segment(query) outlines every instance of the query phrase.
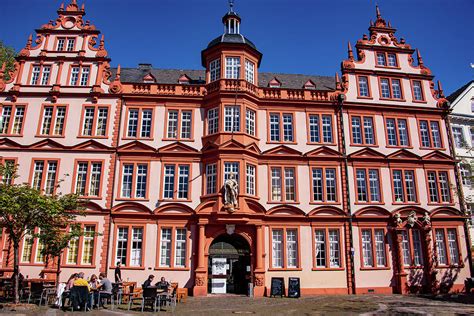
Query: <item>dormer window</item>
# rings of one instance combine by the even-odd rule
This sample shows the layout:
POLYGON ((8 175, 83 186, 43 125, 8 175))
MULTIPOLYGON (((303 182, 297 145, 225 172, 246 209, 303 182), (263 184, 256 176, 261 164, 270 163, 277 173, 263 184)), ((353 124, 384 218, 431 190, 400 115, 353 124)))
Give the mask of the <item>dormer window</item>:
POLYGON ((281 88, 281 82, 279 81, 275 78, 271 80, 268 84, 269 87, 272 88, 281 88))
POLYGON ((303 88, 305 89, 314 90, 316 89, 316 85, 310 80, 309 80, 304 84, 303 88))
POLYGON ((240 61, 240 57, 227 57, 226 60, 226 78, 229 79, 239 79, 240 73, 241 64, 240 61))
POLYGON ((190 83, 190 79, 187 75, 183 74, 183 76, 182 74, 178 80, 178 83, 181 84, 188 84, 190 83))
POLYGON ((156 81, 154 76, 150 73, 149 73, 143 77, 143 82, 146 83, 155 83, 156 81))
POLYGON ((59 51, 74 51, 75 47, 75 38, 71 38, 62 37, 58 38, 56 50, 59 51))
POLYGON ((254 71, 255 65, 251 61, 247 60, 245 62, 245 69, 246 81, 250 82, 250 83, 254 84, 254 71))
POLYGON ((211 61, 209 65, 210 77, 210 82, 216 81, 216 80, 220 79, 221 68, 221 64, 220 59, 216 59, 212 61, 211 61))

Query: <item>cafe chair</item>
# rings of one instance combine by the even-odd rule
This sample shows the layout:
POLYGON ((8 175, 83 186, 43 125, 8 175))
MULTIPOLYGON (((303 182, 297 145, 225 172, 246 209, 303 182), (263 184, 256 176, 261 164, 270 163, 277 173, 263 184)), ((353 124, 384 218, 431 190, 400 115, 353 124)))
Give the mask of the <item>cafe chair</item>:
POLYGON ((30 304, 32 302, 39 301, 39 304, 40 306, 43 298, 44 283, 36 282, 32 282, 28 297, 28 304, 30 304))
POLYGON ((131 296, 129 300, 129 303, 128 310, 130 310, 132 305, 134 301, 141 301, 141 310, 143 313, 145 305, 147 305, 147 303, 151 305, 152 303, 153 307, 153 311, 156 312, 157 306, 157 289, 158 288, 155 287, 151 288, 144 288, 141 297, 135 297, 131 296))
POLYGON ((166 305, 171 307, 172 311, 173 312, 174 312, 177 302, 177 292, 178 286, 176 283, 176 287, 173 287, 172 285, 171 293, 170 293, 164 297, 164 301, 166 305))
POLYGON ((81 309, 86 312, 89 299, 89 288, 86 286, 73 286, 70 291, 70 300, 72 311, 77 310, 81 310, 81 309))

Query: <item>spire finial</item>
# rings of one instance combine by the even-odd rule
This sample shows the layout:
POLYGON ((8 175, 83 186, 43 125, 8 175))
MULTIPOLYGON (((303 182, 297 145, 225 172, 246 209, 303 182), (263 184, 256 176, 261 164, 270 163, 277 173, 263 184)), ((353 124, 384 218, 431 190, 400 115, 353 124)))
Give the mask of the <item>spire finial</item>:
POLYGON ((438 96, 441 98, 445 97, 444 96, 443 90, 441 84, 440 80, 437 81, 438 87, 438 96))
POLYGON ((335 78, 336 90, 341 90, 341 85, 340 78, 338 72, 335 73, 335 78))
POLYGON ((423 60, 420 52, 418 48, 417 50, 416 48, 417 56, 418 65, 423 65, 423 60))
POLYGON ((60 10, 64 10, 64 3, 61 3, 60 8, 60 10))
POLYGON ((229 12, 234 12, 233 10, 234 4, 234 0, 228 0, 229 4, 229 12))
POLYGON ((348 41, 348 57, 352 62, 354 59, 353 51, 352 49, 350 41, 348 41))
POLYGON ((377 19, 380 19, 381 17, 381 15, 378 5, 376 5, 376 15, 377 19))
POLYGON ((120 80, 121 70, 121 68, 120 63, 117 68, 117 70, 115 78, 116 80, 120 80))

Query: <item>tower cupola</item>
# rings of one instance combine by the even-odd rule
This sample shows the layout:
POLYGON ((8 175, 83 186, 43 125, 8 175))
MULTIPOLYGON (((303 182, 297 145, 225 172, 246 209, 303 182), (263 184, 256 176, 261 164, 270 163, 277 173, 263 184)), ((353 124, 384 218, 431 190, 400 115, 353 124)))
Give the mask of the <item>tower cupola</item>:
POLYGON ((233 7, 233 1, 229 1, 229 11, 223 16, 222 21, 224 25, 224 33, 227 34, 240 34, 240 24, 241 20, 240 16, 236 13, 234 12, 233 7))

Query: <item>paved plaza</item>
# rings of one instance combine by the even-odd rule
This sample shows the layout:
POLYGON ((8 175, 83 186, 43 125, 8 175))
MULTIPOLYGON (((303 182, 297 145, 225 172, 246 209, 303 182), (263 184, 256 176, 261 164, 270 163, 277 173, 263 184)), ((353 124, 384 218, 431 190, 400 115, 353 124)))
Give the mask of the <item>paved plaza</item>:
MULTIPOLYGON (((354 296, 322 296, 306 297, 298 299, 280 298, 250 298, 242 296, 213 296, 209 297, 189 298, 186 303, 179 304, 174 313, 170 311, 162 311, 156 314, 167 315, 247 315, 251 314, 258 315, 388 315, 474 315, 474 295, 426 296, 376 295, 356 295, 354 296)), ((43 307, 39 310, 31 311, 10 311, 2 310, 0 313, 7 313, 11 315, 71 315, 71 312, 64 312, 51 308, 43 307)), ((107 309, 83 313, 75 313, 73 314, 102 315, 153 315, 151 312, 142 313, 138 311, 129 311, 120 308, 112 310, 107 309)))

